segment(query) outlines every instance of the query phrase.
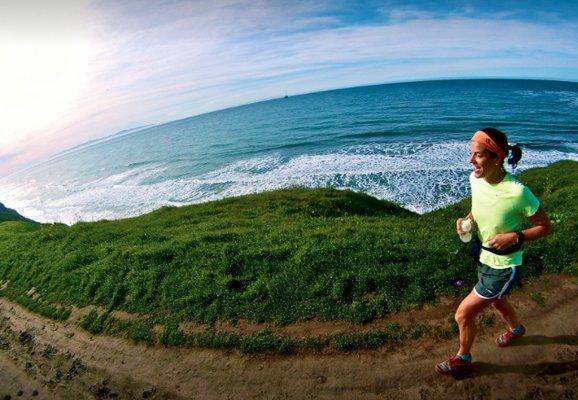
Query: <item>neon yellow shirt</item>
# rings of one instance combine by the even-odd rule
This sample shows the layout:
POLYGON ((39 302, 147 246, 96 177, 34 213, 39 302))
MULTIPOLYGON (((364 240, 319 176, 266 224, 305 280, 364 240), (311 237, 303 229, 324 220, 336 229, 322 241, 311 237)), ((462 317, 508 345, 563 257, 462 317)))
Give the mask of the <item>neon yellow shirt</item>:
MULTIPOLYGON (((495 234, 513 232, 521 230, 522 222, 527 218, 535 214, 541 203, 530 190, 515 177, 508 172, 502 181, 496 184, 490 184, 483 178, 476 178, 473 172, 469 177, 472 194, 472 214, 477 226, 478 235, 484 247, 492 247, 487 243, 495 234)), ((522 250, 506 255, 498 255, 482 249, 480 254, 479 261, 493 268, 500 269, 521 265, 523 254, 522 250)))

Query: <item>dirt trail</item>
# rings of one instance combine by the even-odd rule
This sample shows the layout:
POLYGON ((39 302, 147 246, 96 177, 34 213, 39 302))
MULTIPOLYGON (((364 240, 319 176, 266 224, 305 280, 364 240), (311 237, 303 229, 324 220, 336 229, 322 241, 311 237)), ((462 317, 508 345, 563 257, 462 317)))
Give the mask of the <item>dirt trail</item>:
MULTIPOLYGON (((457 338, 442 340, 429 335, 394 348, 386 347, 371 351, 302 353, 287 356, 269 355, 246 355, 233 351, 153 347, 132 344, 121 338, 94 336, 80 329, 72 322, 59 323, 39 317, 0 297, 0 396, 8 394, 14 399, 82 399, 86 398, 151 399, 417 399, 457 398, 462 399, 578 399, 578 283, 576 279, 557 275, 549 275, 529 283, 513 295, 512 299, 528 329, 527 336, 514 346, 501 349, 494 346, 493 338, 504 329, 499 321, 482 328, 473 350, 474 362, 471 373, 458 377, 441 377, 434 372, 433 365, 456 351, 457 338)), ((447 301, 414 313, 410 319, 445 324, 455 309, 455 302, 447 301)))

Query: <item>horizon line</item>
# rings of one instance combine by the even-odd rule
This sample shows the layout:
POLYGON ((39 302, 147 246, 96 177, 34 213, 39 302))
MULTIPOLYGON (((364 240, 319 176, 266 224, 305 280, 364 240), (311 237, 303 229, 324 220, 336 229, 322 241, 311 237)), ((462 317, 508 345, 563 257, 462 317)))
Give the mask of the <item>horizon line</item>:
POLYGON ((92 139, 74 146, 65 149, 33 164, 22 169, 18 169, 7 175, 0 178, 4 179, 14 175, 36 167, 43 164, 57 159, 68 154, 74 150, 78 150, 86 146, 87 148, 112 139, 116 136, 125 136, 170 124, 220 112, 244 107, 266 102, 290 98, 330 92, 337 91, 372 87, 418 83, 438 82, 449 81, 492 81, 506 80, 513 81, 536 81, 566 83, 578 85, 578 80, 573 81, 550 78, 505 77, 473 77, 442 77, 438 78, 394 81, 379 83, 373 83, 361 85, 340 87, 312 92, 307 92, 290 95, 283 94, 278 97, 266 98, 253 102, 245 103, 179 118, 173 120, 142 125, 135 127, 127 128, 98 138, 92 139), (124 132, 125 134, 119 135, 124 132))

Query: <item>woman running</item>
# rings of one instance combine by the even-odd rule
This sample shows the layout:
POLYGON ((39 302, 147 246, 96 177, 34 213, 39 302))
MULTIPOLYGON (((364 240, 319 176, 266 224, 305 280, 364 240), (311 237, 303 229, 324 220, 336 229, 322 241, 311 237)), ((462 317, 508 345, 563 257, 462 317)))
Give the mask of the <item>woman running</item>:
POLYGON ((474 168, 469 177, 472 195, 472 204, 471 211, 466 218, 459 218, 456 222, 457 233, 463 236, 462 221, 468 219, 475 224, 482 246, 478 262, 478 281, 471 293, 461 302, 454 316, 459 328, 459 349, 456 355, 436 365, 435 370, 441 374, 453 374, 470 366, 472 359, 470 352, 476 333, 475 316, 491 304, 499 313, 509 328, 495 340, 499 347, 507 346, 511 341, 524 336, 525 328, 519 321, 514 309, 505 296, 509 293, 518 275, 522 260, 521 246, 524 241, 533 240, 546 236, 552 231, 549 219, 539 201, 529 189, 504 169, 503 162, 507 157, 509 164, 515 166, 522 156, 520 146, 510 146, 504 133, 494 128, 484 128, 473 135, 470 144, 470 162, 474 168), (522 230, 522 224, 525 219, 530 219, 532 227, 522 230))

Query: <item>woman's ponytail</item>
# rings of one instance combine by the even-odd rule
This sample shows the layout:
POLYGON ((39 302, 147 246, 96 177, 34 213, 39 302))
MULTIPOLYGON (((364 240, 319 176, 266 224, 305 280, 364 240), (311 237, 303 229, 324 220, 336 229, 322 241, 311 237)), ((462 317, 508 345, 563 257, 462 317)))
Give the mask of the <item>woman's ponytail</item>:
POLYGON ((518 163, 522 156, 522 151, 520 146, 516 144, 512 145, 508 145, 509 155, 507 161, 507 163, 513 167, 514 168, 516 168, 518 163))

